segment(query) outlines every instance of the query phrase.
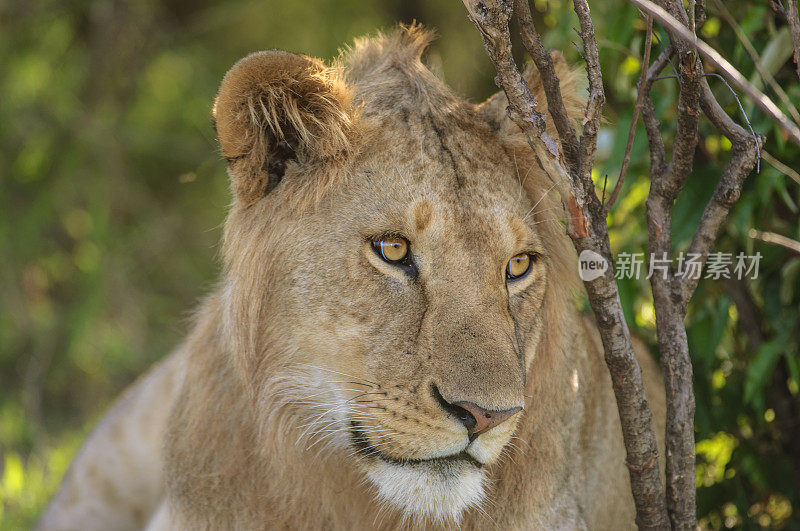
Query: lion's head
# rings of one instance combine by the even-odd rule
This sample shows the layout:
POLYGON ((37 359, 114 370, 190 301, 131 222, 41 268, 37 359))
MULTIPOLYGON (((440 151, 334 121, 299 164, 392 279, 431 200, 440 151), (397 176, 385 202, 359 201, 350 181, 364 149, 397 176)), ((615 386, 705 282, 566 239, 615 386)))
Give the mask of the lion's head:
MULTIPOLYGON (((255 53, 238 62, 226 75, 215 103, 214 115, 222 152, 228 161, 234 199, 225 235, 225 336, 238 374, 250 393, 264 437, 279 430, 311 450, 325 448, 339 459, 348 459, 375 487, 377 498, 411 516, 436 520, 455 519, 485 497, 486 470, 499 461, 532 397, 526 397, 526 381, 542 340, 547 300, 567 301, 565 277, 574 278, 575 268, 559 217, 559 202, 515 126, 506 117, 504 96, 498 94, 480 106, 459 99, 419 61, 430 35, 415 26, 358 43, 331 67, 308 57, 277 51, 255 53)), ((558 56, 556 60, 569 110, 578 110, 574 76, 558 56)), ((545 104, 536 75, 528 79, 544 108, 545 104)))

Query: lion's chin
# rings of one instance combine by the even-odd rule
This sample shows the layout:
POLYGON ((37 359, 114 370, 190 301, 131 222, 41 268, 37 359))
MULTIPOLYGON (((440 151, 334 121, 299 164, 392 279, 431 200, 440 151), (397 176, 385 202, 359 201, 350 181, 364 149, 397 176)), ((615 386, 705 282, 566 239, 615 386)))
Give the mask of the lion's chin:
POLYGON ((438 459, 408 463, 391 462, 379 459, 372 459, 366 471, 367 476, 377 489, 380 500, 402 511, 404 517, 413 520, 430 520, 438 523, 451 522, 458 523, 466 510, 480 505, 485 499, 485 473, 467 459, 438 459))

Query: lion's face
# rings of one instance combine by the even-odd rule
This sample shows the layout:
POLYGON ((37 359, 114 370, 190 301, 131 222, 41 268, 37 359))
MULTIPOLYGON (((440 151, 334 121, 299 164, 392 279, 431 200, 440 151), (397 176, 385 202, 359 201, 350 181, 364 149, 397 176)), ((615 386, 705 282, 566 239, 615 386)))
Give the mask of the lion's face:
MULTIPOLYGON (((540 314, 551 266, 541 227, 555 217, 541 187, 522 186, 529 175, 519 175, 513 151, 504 141, 498 127, 482 109, 457 100, 437 82, 420 74, 430 86, 420 89, 403 69, 361 72, 360 79, 379 79, 378 85, 349 79, 349 88, 336 87, 319 64, 303 57, 272 52, 243 59, 225 78, 215 109, 221 145, 230 162, 237 199, 226 236, 231 321, 247 323, 231 328, 233 354, 258 403, 274 402, 279 394, 295 420, 297 442, 310 450, 328 448, 340 460, 344 456, 374 484, 378 498, 415 518, 455 519, 485 498, 487 469, 499 461, 524 410, 526 375, 540 338, 540 314), (313 180, 327 181, 311 206, 299 208, 295 196, 314 188, 313 180), (275 99, 287 73, 301 80, 275 99), (378 89, 397 77, 394 97, 389 101, 378 89)), ((351 61, 351 72, 365 69, 357 57, 351 61)), ((267 431, 273 411, 262 416, 267 431)), ((409 66, 421 69, 417 53, 409 66)))
POLYGON ((298 221, 294 259, 284 270, 292 303, 290 311, 302 324, 296 329, 298 349, 309 355, 308 387, 321 394, 316 413, 331 410, 318 419, 320 429, 332 428, 386 500, 417 513, 448 513, 481 500, 483 466, 495 462, 511 437, 524 402, 525 369, 538 339, 537 317, 546 283, 546 255, 531 216, 523 221, 531 206, 520 189, 513 166, 479 161, 498 145, 479 146, 482 142, 467 132, 449 132, 440 143, 434 130, 426 130, 420 137, 395 146, 389 137, 380 141, 387 149, 356 164, 349 183, 327 197, 316 214, 298 221), (471 164, 459 151, 457 137, 473 145, 475 160, 471 164))

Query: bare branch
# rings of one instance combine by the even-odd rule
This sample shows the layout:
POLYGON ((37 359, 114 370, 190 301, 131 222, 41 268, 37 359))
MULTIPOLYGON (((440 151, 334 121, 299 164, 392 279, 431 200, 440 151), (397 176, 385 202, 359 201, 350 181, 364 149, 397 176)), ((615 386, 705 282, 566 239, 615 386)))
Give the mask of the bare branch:
MULTIPOLYGON (((580 145, 578 171, 572 174, 565 170, 558 156, 558 148, 546 134, 544 128, 544 117, 533 110, 535 102, 516 66, 510 52, 511 43, 508 24, 511 14, 511 0, 462 0, 471 20, 483 35, 485 47, 498 72, 497 81, 508 97, 510 117, 520 126, 540 163, 559 189, 568 218, 568 232, 578 253, 588 250, 599 254, 612 263, 607 227, 603 210, 591 179, 591 169, 604 96, 595 39, 588 7, 584 0, 575 0, 575 9, 581 22, 581 34, 590 82, 590 95, 580 145)), ((612 267, 600 277, 584 283, 597 320, 606 360, 612 380, 620 417, 632 490, 637 512, 636 521, 640 528, 661 529, 668 527, 666 507, 658 466, 658 452, 652 425, 652 417, 642 383, 641 370, 633 352, 630 335, 624 318, 612 267)), ((539 72, 543 77, 548 75, 546 69, 539 72)))
POLYGON ((749 237, 761 240, 767 243, 776 244, 784 247, 800 254, 800 242, 772 232, 763 232, 755 229, 751 229, 748 234, 749 237))
POLYGON ((577 136, 566 112, 561 93, 559 78, 556 74, 551 54, 544 47, 534 25, 528 0, 515 0, 515 11, 523 44, 533 60, 540 74, 548 105, 548 111, 552 117, 561 142, 565 160, 570 171, 574 173, 578 166, 578 152, 579 146, 577 136))
POLYGON ((651 173, 663 171, 666 165, 666 152, 660 130, 660 123, 658 119, 655 115, 655 110, 653 104, 649 95, 652 85, 669 62, 674 50, 673 46, 668 46, 653 63, 648 72, 645 85, 645 97, 642 103, 642 118, 646 130, 650 152, 651 173))
MULTIPOLYGON (((672 271, 659 274, 654 267, 650 277, 656 321, 657 336, 664 376, 667 405, 665 444, 666 448, 666 502, 672 529, 690 529, 696 527, 696 513, 694 475, 694 398, 692 383, 692 367, 681 309, 673 302, 672 271)), ((692 168, 697 142, 700 111, 700 86, 702 78, 702 66, 695 49, 670 31, 670 41, 678 56, 677 74, 679 81, 677 128, 669 163, 651 172, 651 182, 647 202, 648 252, 651 262, 658 259, 671 264, 671 215, 674 202, 692 168)), ((694 5, 690 5, 689 17, 680 1, 662 0, 672 12, 681 15, 684 24, 694 27, 695 17, 694 5)))
POLYGON ((616 200, 621 190, 627 171, 630 161, 632 146, 635 134, 640 108, 645 94, 652 42, 652 36, 653 24, 652 17, 648 15, 646 18, 646 32, 640 79, 637 84, 638 89, 627 140, 626 148, 621 167, 619 176, 611 195, 608 203, 605 207, 605 213, 609 212, 616 200))
MULTIPOLYGON (((679 80, 678 114, 677 129, 670 163, 651 169, 651 186, 647 202, 648 244, 650 261, 662 260, 671 265, 671 215, 674 202, 692 168, 697 139, 698 121, 701 107, 717 128, 732 140, 733 155, 705 209, 689 252, 699 254, 703 263, 729 210, 739 196, 743 181, 755 165, 762 138, 750 135, 724 113, 711 92, 696 53, 704 47, 712 50, 693 34, 696 10, 691 8, 688 16, 679 0, 659 0, 666 10, 647 0, 630 0, 636 5, 651 13, 667 27, 672 46, 677 50, 679 59, 676 74, 679 80)), ((683 324, 687 303, 699 281, 692 276, 679 276, 669 264, 663 274, 654 273, 650 278, 653 295, 658 341, 664 375, 667 398, 666 463, 667 505, 671 526, 676 529, 687 529, 696 527, 696 513, 694 477, 694 396, 692 382, 692 368, 685 328, 683 324)), ((651 130, 656 126, 652 103, 649 99, 642 113, 651 130)), ((648 130, 652 150, 660 150, 660 133, 648 130)))
POLYGON ((762 149, 761 154, 762 158, 780 172, 794 180, 800 186, 800 173, 791 168, 776 158, 766 151, 762 149))
POLYGON ((586 108, 583 133, 580 139, 580 156, 579 175, 587 184, 591 184, 591 171, 596 147, 599 124, 602 118, 602 108, 605 101, 598 51, 594 28, 587 0, 573 0, 574 8, 579 20, 580 28, 579 34, 583 43, 583 56, 586 63, 587 76, 589 81, 589 95, 586 108))
MULTIPOLYGON (((732 143, 732 156, 722 175, 712 196, 704 210, 698 227, 687 253, 699 255, 699 263, 704 263, 713 245, 720 227, 730 209, 739 197, 744 180, 755 165, 760 147, 764 141, 764 136, 759 136, 755 139, 743 128, 734 122, 724 111, 715 99, 707 82, 704 80, 701 104, 705 113, 713 123, 732 143)), ((685 308, 699 280, 683 276, 679 281, 679 297, 681 305, 685 308)))
POLYGON ((648 0, 627 0, 632 4, 649 13, 671 31, 673 31, 692 46, 696 46, 698 51, 708 60, 712 63, 739 89, 745 93, 784 130, 793 142, 800 146, 800 127, 789 119, 777 106, 774 102, 745 79, 743 75, 737 70, 715 50, 707 44, 694 36, 672 16, 659 6, 648 0))

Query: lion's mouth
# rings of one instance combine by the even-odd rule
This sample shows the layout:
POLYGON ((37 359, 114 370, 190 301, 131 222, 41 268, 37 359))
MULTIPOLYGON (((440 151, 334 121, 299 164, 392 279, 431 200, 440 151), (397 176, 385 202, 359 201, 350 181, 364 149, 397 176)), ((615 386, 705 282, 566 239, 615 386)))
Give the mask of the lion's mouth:
POLYGON ((366 436, 361 426, 357 421, 350 420, 350 430, 351 440, 359 456, 366 458, 376 458, 391 464, 403 466, 423 466, 437 468, 452 466, 454 464, 468 464, 480 469, 484 465, 464 450, 450 455, 426 459, 412 458, 398 458, 388 455, 373 445, 366 436))

